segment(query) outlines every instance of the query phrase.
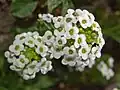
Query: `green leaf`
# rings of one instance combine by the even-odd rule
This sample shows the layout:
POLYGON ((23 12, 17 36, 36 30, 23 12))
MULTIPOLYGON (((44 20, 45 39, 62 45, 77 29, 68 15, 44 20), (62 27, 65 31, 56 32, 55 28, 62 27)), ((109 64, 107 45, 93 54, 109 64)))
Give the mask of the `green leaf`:
POLYGON ((47 0, 48 9, 48 13, 49 11, 50 13, 61 4, 63 0, 47 0))
POLYGON ((62 11, 62 15, 65 15, 68 9, 70 8, 74 8, 74 6, 72 0, 63 0, 62 11))
POLYGON ((4 63, 4 55, 0 55, 0 71, 2 71, 4 63))
POLYGON ((0 86, 0 90, 9 90, 5 88, 0 86))
POLYGON ((37 3, 37 1, 27 0, 14 0, 16 1, 12 2, 11 7, 11 11, 13 15, 17 17, 22 18, 26 17, 32 14, 32 12, 36 9, 37 3))
POLYGON ((62 15, 65 15, 67 10, 67 9, 71 8, 75 8, 74 7, 72 0, 47 0, 48 10, 50 13, 61 4, 62 6, 62 15))
POLYGON ((56 81, 56 80, 48 76, 40 76, 39 81, 35 86, 35 87, 44 88, 49 88, 49 87, 54 85, 56 81))
POLYGON ((117 25, 111 28, 105 29, 103 31, 104 34, 111 37, 115 40, 120 43, 120 25, 117 25))

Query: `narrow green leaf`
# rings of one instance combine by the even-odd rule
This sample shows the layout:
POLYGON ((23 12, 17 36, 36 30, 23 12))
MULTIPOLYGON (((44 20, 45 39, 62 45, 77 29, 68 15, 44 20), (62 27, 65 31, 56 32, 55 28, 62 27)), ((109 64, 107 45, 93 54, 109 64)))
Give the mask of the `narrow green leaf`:
POLYGON ((72 0, 63 0, 62 11, 62 15, 65 15, 68 9, 73 8, 74 8, 74 6, 72 0))
POLYGON ((18 1, 20 0, 13 2, 11 6, 11 11, 13 15, 17 17, 22 18, 26 17, 32 14, 32 12, 36 9, 37 3, 37 1, 32 1, 26 0, 28 1, 23 0, 25 1, 18 1))
MULTIPOLYGON (((48 9, 48 13, 49 11, 50 13, 57 7, 61 4, 63 0, 47 0, 48 9)), ((64 1, 65 1, 66 0, 64 0, 64 1)))

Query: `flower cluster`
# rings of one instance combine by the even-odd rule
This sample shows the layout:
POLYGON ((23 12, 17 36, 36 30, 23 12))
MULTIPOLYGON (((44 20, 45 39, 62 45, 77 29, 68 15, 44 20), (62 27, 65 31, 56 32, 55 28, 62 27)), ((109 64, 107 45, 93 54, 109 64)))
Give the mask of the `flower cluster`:
POLYGON ((31 79, 35 77, 36 72, 42 71, 40 72, 44 74, 45 74, 52 69, 52 59, 60 59, 62 64, 74 67, 79 71, 83 71, 87 65, 90 69, 95 63, 96 56, 98 58, 100 58, 101 54, 101 50, 103 46, 105 43, 101 30, 100 26, 95 20, 95 18, 92 13, 91 13, 86 10, 82 10, 78 9, 74 10, 72 9, 68 9, 67 14, 64 16, 60 16, 54 17, 53 15, 49 14, 39 14, 39 19, 49 24, 50 22, 54 28, 54 30, 50 31, 51 30, 46 30, 45 34, 42 36, 39 35, 39 33, 35 32, 22 33, 22 34, 15 36, 15 40, 11 46, 9 47, 9 51, 5 52, 5 56, 8 58, 8 62, 13 64, 9 67, 13 70, 19 72, 21 76, 25 79, 31 79))
POLYGON ((16 36, 14 41, 12 45, 10 45, 9 49, 10 50, 5 52, 5 57, 7 58, 8 62, 12 64, 10 67, 11 70, 13 70, 17 72, 26 80, 34 78, 37 72, 41 71, 42 74, 45 74, 52 69, 52 62, 48 60, 50 59, 46 57, 49 55, 48 49, 49 49, 46 42, 43 42, 43 38, 41 36, 40 37, 38 32, 29 32, 27 33, 23 33, 16 36))
POLYGON ((110 78, 114 76, 114 71, 112 69, 113 68, 114 59, 111 57, 108 60, 107 64, 104 61, 102 61, 97 65, 97 68, 108 81, 110 78), (108 65, 107 65, 108 64, 108 65))
POLYGON ((53 32, 55 39, 53 45, 52 49, 51 47, 52 57, 59 59, 60 57, 64 57, 63 58, 61 61, 61 62, 63 65, 67 65, 76 67, 76 70, 83 71, 86 66, 88 66, 90 69, 95 63, 96 56, 98 58, 100 58, 101 54, 101 50, 103 46, 105 43, 105 41, 104 41, 100 26, 95 20, 95 19, 94 15, 86 10, 82 10, 78 9, 74 10, 72 9, 68 9, 67 13, 64 17, 62 16, 53 17, 52 15, 48 14, 38 14, 39 18, 48 23, 52 23, 53 24, 55 29, 54 28, 53 32))

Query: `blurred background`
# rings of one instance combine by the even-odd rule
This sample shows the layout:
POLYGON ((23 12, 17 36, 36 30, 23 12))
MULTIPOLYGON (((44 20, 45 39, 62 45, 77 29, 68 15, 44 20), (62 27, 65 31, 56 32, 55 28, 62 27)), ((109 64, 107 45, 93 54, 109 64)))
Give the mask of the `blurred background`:
POLYGON ((120 88, 120 0, 0 0, 0 90, 113 90, 113 88, 120 88), (83 73, 77 72, 76 73, 73 69, 64 67, 64 66, 59 65, 56 61, 55 66, 56 71, 54 72, 50 72, 46 75, 42 75, 38 73, 35 79, 26 81, 21 78, 17 73, 9 69, 9 65, 4 57, 4 53, 12 42, 16 34, 29 31, 33 31, 38 30, 41 34, 44 32, 44 28, 40 31, 37 26, 37 19, 38 13, 51 13, 55 15, 56 16, 65 14, 68 8, 72 8, 76 9, 78 8, 83 9, 87 9, 88 11, 93 13, 96 18, 96 21, 98 21, 102 29, 106 43, 102 51, 102 55, 101 59, 106 60, 110 57, 114 57, 114 67, 113 69, 115 73, 114 77, 113 77, 109 80, 107 80, 103 77, 101 73, 97 71, 94 67, 91 69, 86 69, 83 73))

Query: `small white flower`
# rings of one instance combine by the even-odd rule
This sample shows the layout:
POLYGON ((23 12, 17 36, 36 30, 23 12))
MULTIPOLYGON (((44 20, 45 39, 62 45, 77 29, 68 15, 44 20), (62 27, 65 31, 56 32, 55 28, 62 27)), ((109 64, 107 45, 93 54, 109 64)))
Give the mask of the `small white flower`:
POLYGON ((35 37, 39 36, 39 33, 36 31, 32 33, 32 36, 35 37))
POLYGON ((53 15, 49 14, 43 14, 42 19, 49 23, 53 22, 52 21, 53 15))
POLYGON ((46 58, 42 58, 41 60, 37 65, 37 66, 43 75, 44 74, 45 74, 52 69, 52 64, 51 66, 52 62, 51 61, 47 61, 46 58))
POLYGON ((76 9, 75 11, 75 15, 77 18, 78 19, 81 15, 82 17, 83 13, 81 9, 76 9))
POLYGON ((61 48, 57 47, 51 47, 50 54, 51 52, 51 57, 53 57, 57 59, 58 59, 62 56, 64 55, 63 50, 61 48))
POLYGON ((96 56, 95 55, 90 53, 89 56, 89 62, 88 67, 91 68, 92 68, 95 63, 95 60, 96 56))
POLYGON ((63 19, 64 21, 63 16, 59 16, 57 17, 53 17, 53 21, 55 28, 59 28, 62 27, 64 22, 63 23, 63 19))
POLYGON ((76 57, 68 56, 65 55, 61 62, 63 65, 75 66, 76 63, 75 58, 76 57))
POLYGON ((98 37, 97 41, 99 42, 97 42, 99 45, 101 49, 105 43, 105 39, 104 41, 103 37, 98 37))
POLYGON ((47 46, 43 44, 39 44, 36 49, 36 52, 42 56, 43 57, 45 57, 47 55, 48 47, 47 46))
POLYGON ((108 69, 108 75, 106 75, 106 79, 108 80, 115 75, 114 74, 114 73, 112 69, 108 69))
POLYGON ((70 47, 64 47, 63 51, 65 55, 70 56, 75 56, 76 54, 76 50, 74 46, 73 45, 70 47))
POLYGON ((32 32, 27 32, 27 37, 30 37, 34 34, 32 32))
POLYGON ((15 36, 15 41, 12 43, 18 43, 23 44, 25 41, 27 34, 25 33, 20 34, 15 36))
POLYGON ((81 72, 84 71, 85 67, 86 66, 82 63, 84 62, 79 62, 79 65, 76 65, 76 70, 81 72), (81 63, 81 64, 80 65, 80 63, 81 63))
POLYGON ((54 31, 54 35, 57 36, 65 36, 65 30, 62 28, 58 28, 60 29, 55 29, 54 31))
POLYGON ((26 68, 23 70, 23 74, 26 74, 30 76, 34 74, 35 73, 39 72, 39 70, 36 65, 39 63, 36 61, 32 61, 32 62, 28 64, 26 68))
POLYGON ((10 68, 11 70, 16 71, 18 72, 22 70, 22 69, 14 65, 11 65, 10 68))
POLYGON ((87 15, 83 15, 85 16, 79 17, 79 19, 80 25, 85 29, 91 25, 91 23, 89 21, 89 17, 87 15))
POLYGON ((51 31, 46 31, 43 37, 43 41, 48 45, 49 45, 53 44, 54 40, 54 36, 53 36, 51 31))
POLYGON ((60 46, 64 46, 67 42, 66 38, 64 37, 57 36, 55 39, 56 39, 54 43, 54 45, 60 46))
POLYGON ((93 23, 95 19, 94 15, 93 14, 88 12, 87 10, 83 10, 83 14, 86 14, 89 18, 89 23, 90 23, 88 27, 90 27, 93 23))
POLYGON ((80 48, 78 47, 82 46, 86 45, 86 36, 83 34, 78 35, 76 36, 74 45, 76 48, 80 48))
POLYGON ((38 14, 38 17, 41 18, 42 18, 42 14, 38 14))
POLYGON ((113 90, 120 90, 117 88, 113 88, 113 90))
POLYGON ((13 63, 16 59, 16 57, 15 56, 11 56, 7 58, 8 63, 13 63))
POLYGON ((10 55, 11 55, 9 51, 6 51, 4 54, 6 58, 10 57, 10 55))
POLYGON ((63 21, 67 24, 70 24, 78 22, 77 21, 77 20, 75 16, 71 14, 66 14, 64 20, 66 21, 63 21))
POLYGON ((75 39, 78 34, 79 30, 75 25, 74 27, 73 27, 66 31, 66 38, 68 39, 72 39, 70 38, 75 39))
POLYGON ((14 65, 19 68, 23 69, 25 66, 25 65, 29 63, 29 60, 27 58, 26 59, 24 55, 20 55, 18 59, 14 60, 13 65, 14 65))
POLYGON ((30 36, 26 37, 26 39, 25 44, 29 46, 30 47, 34 47, 35 46, 34 42, 34 38, 30 36))
POLYGON ((111 57, 108 59, 108 63, 111 68, 114 66, 114 61, 113 57, 111 57))
POLYGON ((36 39, 34 41, 35 45, 39 46, 39 43, 40 45, 43 41, 42 42, 42 37, 40 36, 35 36, 34 38, 36 39))
POLYGON ((85 60, 89 57, 88 56, 90 51, 90 48, 87 44, 83 46, 79 49, 79 56, 83 57, 81 58, 85 60))
POLYGON ((95 21, 94 21, 92 25, 92 30, 96 31, 100 31, 101 29, 99 24, 95 21))
POLYGON ((20 44, 16 44, 18 43, 11 45, 10 44, 9 50, 15 54, 15 55, 19 55, 21 51, 25 50, 24 49, 24 45, 20 44))
POLYGON ((95 54, 97 58, 100 58, 101 56, 101 48, 99 48, 96 53, 97 54, 95 54))
POLYGON ((69 9, 68 8, 67 13, 72 15, 75 11, 73 9, 69 9))

